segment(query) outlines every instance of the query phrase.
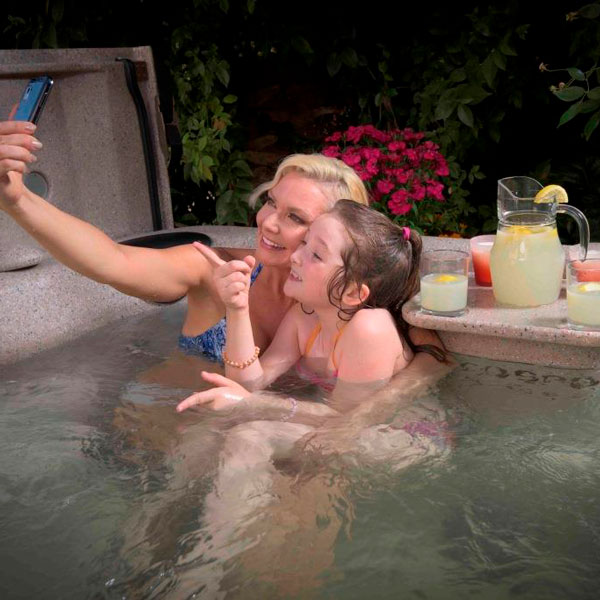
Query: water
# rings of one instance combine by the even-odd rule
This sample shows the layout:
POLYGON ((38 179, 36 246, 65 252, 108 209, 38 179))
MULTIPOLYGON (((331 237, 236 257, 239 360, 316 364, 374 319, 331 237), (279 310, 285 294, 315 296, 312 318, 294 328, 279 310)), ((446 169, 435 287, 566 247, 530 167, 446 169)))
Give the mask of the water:
MULTIPOLYGON (((303 470, 281 457, 229 480, 219 471, 231 433, 243 418, 202 412, 177 415, 173 406, 200 385, 196 371, 207 366, 206 360, 180 357, 173 351, 183 309, 177 304, 160 314, 127 320, 20 363, 1 367, 0 386, 0 597, 4 598, 345 598, 595 598, 600 580, 600 373, 544 368, 458 356, 459 365, 422 404, 444 408, 454 439, 452 450, 422 452, 403 464, 402 457, 365 467, 368 460, 345 463, 314 454, 316 468, 303 470)), ((265 443, 260 431, 255 444, 265 443)))

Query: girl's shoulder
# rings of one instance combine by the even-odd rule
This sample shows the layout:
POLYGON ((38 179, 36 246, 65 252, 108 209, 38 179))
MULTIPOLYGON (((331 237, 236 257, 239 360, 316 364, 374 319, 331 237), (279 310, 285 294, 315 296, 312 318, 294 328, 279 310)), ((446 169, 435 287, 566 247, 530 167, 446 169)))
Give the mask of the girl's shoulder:
POLYGON ((368 337, 390 336, 392 333, 399 337, 394 319, 389 311, 383 308, 364 308, 355 313, 346 327, 347 331, 344 336, 348 335, 357 339, 368 337))

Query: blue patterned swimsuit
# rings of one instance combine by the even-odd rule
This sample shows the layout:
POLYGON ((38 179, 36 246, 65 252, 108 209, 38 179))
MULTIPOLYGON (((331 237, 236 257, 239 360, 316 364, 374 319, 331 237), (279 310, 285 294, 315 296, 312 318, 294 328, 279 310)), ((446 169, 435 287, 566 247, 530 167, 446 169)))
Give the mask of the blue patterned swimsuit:
MULTIPOLYGON (((200 354, 215 361, 223 362, 223 356, 222 356, 226 341, 226 320, 224 317, 215 325, 197 336, 186 336, 182 334, 179 336, 178 343, 179 348, 188 354, 200 354)), ((263 265, 259 263, 252 272, 250 284, 253 284, 262 269, 263 265)))

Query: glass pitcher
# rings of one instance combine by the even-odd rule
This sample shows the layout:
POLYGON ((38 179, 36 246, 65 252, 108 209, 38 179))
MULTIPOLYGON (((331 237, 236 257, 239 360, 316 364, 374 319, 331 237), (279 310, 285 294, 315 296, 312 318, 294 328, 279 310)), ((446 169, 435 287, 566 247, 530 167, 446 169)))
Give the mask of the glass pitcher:
POLYGON ((580 259, 585 260, 589 239, 589 224, 583 213, 575 207, 555 202, 535 203, 533 198, 543 186, 531 177, 510 177, 498 180, 498 229, 490 257, 490 264, 493 293, 498 304, 522 307, 532 307, 551 303, 557 300, 560 294, 565 262, 565 254, 558 236, 556 226, 556 213, 567 213, 575 219, 579 227, 580 259))

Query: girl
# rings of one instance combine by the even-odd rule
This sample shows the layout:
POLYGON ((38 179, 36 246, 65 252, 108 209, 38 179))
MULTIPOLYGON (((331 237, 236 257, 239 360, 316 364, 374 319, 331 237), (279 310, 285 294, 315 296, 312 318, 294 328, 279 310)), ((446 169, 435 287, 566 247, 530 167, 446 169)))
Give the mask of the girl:
MULTIPOLYGON (((342 384, 370 383, 368 390, 379 387, 408 365, 417 351, 427 351, 443 361, 443 354, 430 346, 415 346, 407 333, 408 327, 401 314, 403 304, 418 291, 418 268, 421 250, 420 235, 406 227, 399 227, 377 211, 349 200, 339 200, 332 209, 314 220, 299 248, 291 255, 291 271, 284 285, 285 294, 297 301, 284 318, 271 344, 262 357, 258 358, 260 350, 255 344, 248 311, 248 295, 250 274, 254 265, 254 257, 225 263, 209 249, 198 244, 197 248, 215 266, 216 286, 227 312, 227 339, 224 358, 227 379, 212 375, 204 378, 222 387, 195 394, 181 403, 177 410, 216 400, 214 408, 224 408, 249 395, 251 390, 264 388, 296 363, 300 374, 334 392, 334 401, 342 384)), ((291 414, 296 412, 297 402, 291 398, 291 414)), ((353 384, 353 397, 357 399, 356 388, 353 384)))
MULTIPOLYGON (((235 425, 226 431, 212 488, 204 500, 202 522, 211 545, 199 544, 186 560, 188 565, 198 557, 214 571, 201 573, 203 583, 212 580, 216 588, 228 584, 220 565, 231 565, 234 548, 236 570, 277 587, 281 596, 294 596, 319 582, 323 570, 334 564, 334 549, 340 530, 352 521, 352 504, 348 491, 355 484, 347 476, 357 470, 344 467, 378 464, 393 472, 446 454, 448 433, 442 409, 413 401, 433 383, 433 374, 403 378, 401 384, 383 386, 395 373, 403 372, 417 351, 424 350, 443 360, 442 352, 412 345, 401 312, 404 302, 418 291, 418 267, 422 244, 418 233, 397 226, 381 213, 351 201, 340 199, 330 211, 314 220, 298 249, 291 256, 291 269, 283 291, 296 302, 283 319, 270 346, 261 357, 253 339, 248 310, 249 277, 255 262, 252 257, 225 263, 207 247, 196 246, 215 268, 215 285, 227 311, 227 337, 224 359, 227 377, 207 372, 202 377, 218 387, 194 394, 179 404, 178 410, 209 402, 215 411, 234 406, 260 413, 259 419, 235 425), (249 389, 263 388, 297 363, 301 375, 334 392, 329 403, 285 401, 268 394, 252 394, 249 389), (306 561, 297 548, 306 544, 310 546, 306 561)), ((190 586, 199 579, 198 571, 189 575, 190 586)), ((193 448, 185 454, 189 461, 193 455, 193 448)))

